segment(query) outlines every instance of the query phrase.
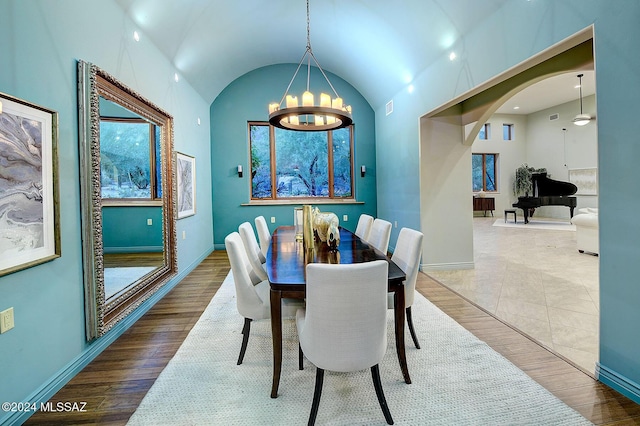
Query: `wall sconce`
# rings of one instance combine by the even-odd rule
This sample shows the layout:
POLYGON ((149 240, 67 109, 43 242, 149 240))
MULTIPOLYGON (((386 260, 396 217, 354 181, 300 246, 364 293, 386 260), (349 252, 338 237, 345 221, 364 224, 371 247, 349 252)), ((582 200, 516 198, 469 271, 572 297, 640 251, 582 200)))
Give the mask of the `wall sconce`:
POLYGON ((242 165, 238 165, 237 168, 238 177, 241 178, 243 177, 243 172, 242 165))
POLYGON ((361 173, 361 177, 365 177, 366 170, 366 166, 365 165, 361 165, 360 171, 361 173))

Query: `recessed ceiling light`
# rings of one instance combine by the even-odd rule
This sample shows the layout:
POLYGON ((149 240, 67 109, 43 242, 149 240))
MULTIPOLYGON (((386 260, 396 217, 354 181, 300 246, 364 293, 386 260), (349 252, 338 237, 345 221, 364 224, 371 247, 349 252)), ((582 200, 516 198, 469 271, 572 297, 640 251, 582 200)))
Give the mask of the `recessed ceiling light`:
POLYGON ((414 89, 414 85, 410 84, 407 89, 408 91, 408 93, 413 93, 414 89))
POLYGON ((455 60, 457 56, 455 52, 451 52, 449 55, 449 57, 450 61, 451 61, 455 60))
POLYGON ((138 32, 136 31, 134 31, 133 36, 134 39, 137 43, 140 39, 140 37, 138 32))
POLYGON ((518 106, 514 106, 513 109, 516 110, 520 109, 520 107, 518 106))
POLYGON ((179 82, 179 77, 177 73, 174 73, 174 80, 176 83, 179 82))

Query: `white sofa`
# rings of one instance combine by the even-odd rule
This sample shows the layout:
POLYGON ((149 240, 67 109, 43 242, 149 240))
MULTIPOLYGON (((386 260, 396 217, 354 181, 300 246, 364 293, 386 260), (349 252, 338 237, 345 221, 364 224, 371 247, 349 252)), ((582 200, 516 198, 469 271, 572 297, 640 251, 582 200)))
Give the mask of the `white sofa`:
POLYGON ((587 252, 597 255, 599 254, 598 221, 598 208, 580 208, 578 214, 573 217, 571 221, 576 227, 576 238, 577 248, 580 253, 587 252))

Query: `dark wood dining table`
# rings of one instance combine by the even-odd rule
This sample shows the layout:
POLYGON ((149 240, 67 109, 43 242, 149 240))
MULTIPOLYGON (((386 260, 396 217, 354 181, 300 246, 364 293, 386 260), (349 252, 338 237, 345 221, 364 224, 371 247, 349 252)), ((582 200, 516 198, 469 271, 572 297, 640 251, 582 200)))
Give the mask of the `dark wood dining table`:
MULTIPOLYGON (((305 282, 306 264, 311 263, 340 263, 344 264, 359 263, 382 259, 389 261, 388 276, 388 290, 394 293, 394 313, 396 350, 405 383, 411 383, 406 360, 404 337, 405 311, 404 272, 384 254, 345 228, 340 227, 340 243, 337 251, 331 251, 325 243, 315 241, 313 248, 304 248, 302 241, 296 241, 294 226, 281 226, 274 231, 266 258, 266 270, 270 284, 271 321, 273 345, 273 377, 271 398, 277 398, 282 364, 282 298, 305 299, 305 282)), ((336 293, 336 299, 341 296, 336 293)))

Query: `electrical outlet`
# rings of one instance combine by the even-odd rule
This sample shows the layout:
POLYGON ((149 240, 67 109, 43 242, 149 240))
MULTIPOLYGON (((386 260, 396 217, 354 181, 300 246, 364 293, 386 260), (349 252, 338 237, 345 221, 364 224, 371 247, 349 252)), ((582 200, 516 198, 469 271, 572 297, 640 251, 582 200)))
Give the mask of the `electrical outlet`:
POLYGON ((275 217, 271 217, 270 220, 272 224, 276 222, 276 218, 275 217))
POLYGON ((344 214, 346 215, 343 215, 343 222, 347 222, 348 220, 348 215, 344 214))
POLYGON ((147 220, 147 224, 148 226, 152 226, 153 222, 151 218, 148 218, 147 220))
POLYGON ((14 316, 13 307, 12 307, 0 312, 0 334, 8 331, 14 327, 14 316))
POLYGON ((183 230, 182 235, 182 239, 185 240, 186 238, 186 231, 183 230))

